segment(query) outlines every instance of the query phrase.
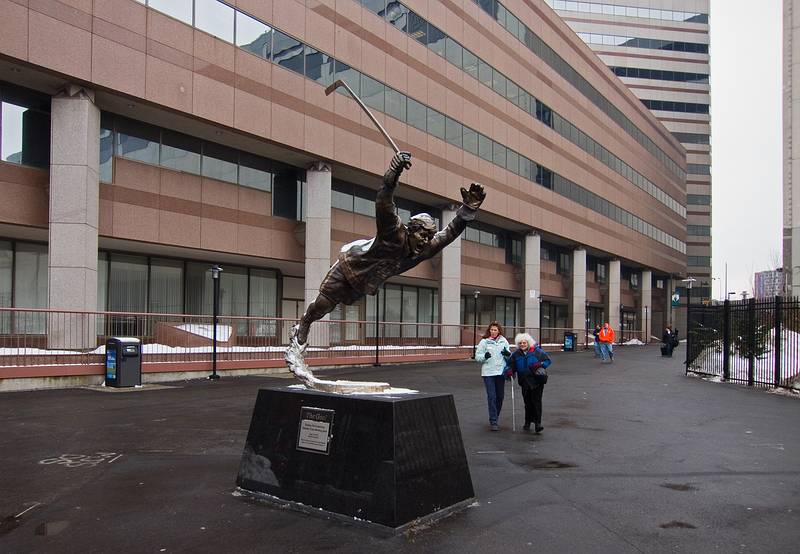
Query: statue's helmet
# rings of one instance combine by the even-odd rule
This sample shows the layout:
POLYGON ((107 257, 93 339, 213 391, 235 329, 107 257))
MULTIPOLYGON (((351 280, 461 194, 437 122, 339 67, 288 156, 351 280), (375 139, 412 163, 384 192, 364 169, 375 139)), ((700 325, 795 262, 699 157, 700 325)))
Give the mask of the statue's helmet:
POLYGON ((434 219, 428 213, 420 213, 411 217, 408 225, 409 229, 414 230, 421 228, 427 230, 433 234, 438 230, 434 219))

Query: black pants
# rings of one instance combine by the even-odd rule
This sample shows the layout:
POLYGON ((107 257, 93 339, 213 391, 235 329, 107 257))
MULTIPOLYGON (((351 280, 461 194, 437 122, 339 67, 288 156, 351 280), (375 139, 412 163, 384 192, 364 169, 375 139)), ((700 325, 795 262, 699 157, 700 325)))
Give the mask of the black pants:
POLYGON ((525 425, 529 425, 533 422, 536 427, 541 426, 542 416, 542 398, 544 385, 534 383, 532 376, 526 379, 520 379, 520 384, 525 407, 525 425))

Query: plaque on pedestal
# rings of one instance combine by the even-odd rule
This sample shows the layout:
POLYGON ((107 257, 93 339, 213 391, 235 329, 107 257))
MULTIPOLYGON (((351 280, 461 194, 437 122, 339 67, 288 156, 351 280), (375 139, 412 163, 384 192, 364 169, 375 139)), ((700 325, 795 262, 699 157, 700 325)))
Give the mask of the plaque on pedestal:
POLYGON ((306 511, 325 511, 335 516, 358 519, 398 531, 415 522, 437 519, 468 505, 475 499, 453 398, 451 394, 343 395, 293 388, 272 388, 259 390, 236 482, 242 490, 268 500, 306 511))

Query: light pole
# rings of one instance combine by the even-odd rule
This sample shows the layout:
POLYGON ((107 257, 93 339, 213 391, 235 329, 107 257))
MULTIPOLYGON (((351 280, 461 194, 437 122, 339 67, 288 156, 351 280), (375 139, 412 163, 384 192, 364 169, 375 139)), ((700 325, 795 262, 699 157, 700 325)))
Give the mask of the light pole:
POLYGON ((376 291, 375 300, 375 361, 373 366, 378 367, 381 365, 379 361, 379 349, 380 327, 379 308, 380 288, 376 291))
POLYGON ((686 283, 687 287, 687 302, 686 333, 687 342, 686 353, 685 366, 688 372, 689 354, 689 349, 690 325, 690 318, 691 298, 692 284, 697 280, 690 276, 685 279, 682 279, 682 282, 686 283))
POLYGON ((213 286, 213 305, 212 322, 213 326, 212 335, 212 373, 208 378, 215 381, 221 377, 217 373, 217 323, 219 306, 220 280, 220 275, 223 270, 219 265, 213 265, 211 269, 213 286))
POLYGON ((477 327, 477 316, 478 312, 477 307, 477 303, 480 292, 479 290, 475 290, 473 294, 474 296, 474 301, 473 324, 473 349, 472 358, 475 358, 476 351, 477 327))

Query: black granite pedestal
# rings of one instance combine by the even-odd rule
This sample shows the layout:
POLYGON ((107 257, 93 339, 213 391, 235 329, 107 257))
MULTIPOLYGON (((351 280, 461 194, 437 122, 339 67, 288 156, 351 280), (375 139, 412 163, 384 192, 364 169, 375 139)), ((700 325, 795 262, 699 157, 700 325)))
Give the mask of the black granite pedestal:
POLYGON ((265 495, 266 499, 283 501, 295 508, 320 510, 398 530, 420 520, 428 521, 446 515, 471 503, 474 493, 453 398, 451 394, 351 395, 333 394, 293 388, 272 388, 259 391, 236 483, 245 492, 265 495))

